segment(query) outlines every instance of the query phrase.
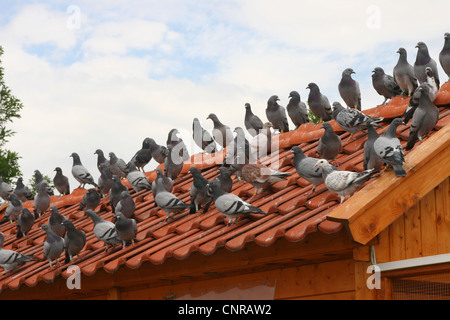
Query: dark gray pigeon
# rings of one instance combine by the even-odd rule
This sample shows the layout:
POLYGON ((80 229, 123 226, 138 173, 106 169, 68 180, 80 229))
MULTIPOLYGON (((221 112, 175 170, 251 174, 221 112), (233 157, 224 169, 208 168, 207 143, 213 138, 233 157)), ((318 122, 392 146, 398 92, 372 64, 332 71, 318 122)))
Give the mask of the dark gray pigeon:
POLYGON ((151 184, 148 180, 145 174, 137 169, 135 165, 131 162, 127 164, 127 168, 128 172, 127 179, 131 186, 135 191, 136 192, 138 192, 142 190, 151 190, 151 184))
POLYGON ((50 196, 54 195, 53 189, 48 185, 48 181, 44 179, 44 178, 40 171, 39 170, 35 170, 34 172, 35 184, 34 186, 36 191, 39 190, 40 185, 44 183, 45 184, 47 185, 47 192, 50 196))
POLYGON ((342 72, 342 76, 341 80, 338 85, 338 88, 340 95, 349 108, 355 108, 361 111, 361 94, 360 90, 359 83, 353 79, 351 75, 355 73, 352 68, 347 68, 342 72))
POLYGON ((115 224, 116 231, 118 235, 122 242, 122 249, 125 249, 126 247, 127 242, 131 242, 131 243, 134 247, 134 241, 136 237, 137 233, 137 227, 136 220, 131 218, 131 219, 125 217, 122 213, 118 213, 116 217, 117 217, 115 224))
POLYGON ((374 88, 378 94, 383 96, 385 99, 383 103, 384 105, 390 99, 396 96, 401 94, 401 90, 394 77, 387 74, 384 71, 381 67, 377 67, 373 70, 372 79, 372 83, 374 88))
POLYGON ((150 139, 149 144, 150 142, 150 146, 151 154, 153 159, 160 164, 163 164, 165 160, 167 148, 165 146, 157 144, 154 139, 150 139))
MULTIPOLYGON (((64 250, 64 239, 53 232, 47 224, 43 224, 40 228, 46 232, 46 240, 43 246, 43 261, 48 259, 50 268, 54 267, 53 266, 53 261, 58 259, 64 250)), ((60 264, 58 263, 55 265, 57 266, 60 264)))
POLYGON ((321 159, 317 161, 315 166, 321 168, 324 181, 328 189, 332 192, 340 195, 341 199, 340 203, 342 203, 347 195, 351 195, 355 192, 366 182, 370 179, 375 172, 375 170, 371 169, 360 172, 346 171, 335 170, 332 166, 326 159, 321 159))
POLYGON ((297 146, 291 147, 291 152, 294 154, 293 161, 294 166, 299 176, 304 179, 311 183, 313 187, 311 193, 315 192, 316 187, 324 182, 322 175, 322 169, 314 166, 318 160, 317 158, 309 157, 306 156, 301 148, 297 146))
POLYGON ((6 209, 3 217, 1 221, 0 220, 0 224, 7 222, 9 220, 11 224, 12 222, 17 220, 17 219, 23 208, 22 203, 18 197, 14 194, 13 193, 10 197, 10 202, 6 209))
POLYGON ((158 182, 159 181, 167 192, 172 192, 173 186, 173 181, 172 179, 165 176, 161 168, 157 168, 156 171, 157 175, 156 179, 152 182, 152 193, 154 198, 156 195, 156 185, 158 182))
POLYGON ((245 103, 245 109, 246 109, 244 121, 245 126, 248 132, 249 132, 251 136, 255 136, 259 133, 263 126, 263 123, 261 119, 256 115, 252 112, 250 103, 245 103))
POLYGON ((418 49, 414 66, 414 71, 415 75, 419 82, 419 84, 423 83, 427 81, 427 77, 425 71, 425 67, 430 67, 433 71, 438 88, 440 88, 440 83, 437 65, 436 61, 430 57, 429 51, 427 45, 423 42, 418 42, 416 46, 418 49))
POLYGON ((184 160, 182 161, 187 161, 190 157, 189 153, 186 146, 184 142, 181 138, 178 137, 179 132, 177 129, 173 129, 169 131, 168 137, 166 142, 167 148, 170 144, 173 148, 173 150, 178 152, 180 157, 184 160))
POLYGON ((37 190, 37 193, 34 198, 33 211, 35 215, 35 219, 39 217, 47 211, 50 206, 50 204, 51 200, 49 195, 47 192, 47 185, 46 183, 42 183, 39 187, 41 189, 37 190))
POLYGON ((101 198, 101 194, 94 188, 90 188, 87 192, 83 197, 81 202, 78 208, 78 210, 86 211, 88 209, 95 210, 100 203, 101 198))
POLYGON ((54 233, 63 238, 65 236, 66 232, 67 231, 65 227, 62 223, 67 219, 64 215, 60 214, 59 211, 55 205, 52 205, 50 208, 51 214, 49 218, 48 219, 47 223, 50 228, 54 233))
POLYGON ((333 102, 333 116, 339 126, 344 130, 350 133, 350 139, 355 133, 367 128, 367 123, 370 122, 373 126, 382 127, 376 123, 385 119, 382 117, 370 117, 366 115, 360 111, 356 109, 347 109, 342 106, 339 102, 333 102))
POLYGON ((324 121, 321 128, 325 130, 324 133, 318 142, 317 151, 318 154, 321 159, 331 160, 335 161, 337 156, 340 152, 342 147, 342 142, 340 137, 334 131, 330 123, 324 121))
POLYGON ((14 193, 14 189, 7 183, 3 181, 2 177, 0 177, 0 197, 6 201, 9 201, 10 197, 10 195, 14 193))
POLYGON ((18 216, 17 223, 17 239, 19 239, 27 235, 28 233, 31 229, 34 224, 35 218, 33 214, 26 208, 23 208, 22 213, 18 216))
POLYGON ((109 246, 122 243, 122 241, 118 235, 114 223, 110 221, 105 220, 98 215, 92 210, 88 209, 86 213, 92 220, 94 224, 93 232, 97 239, 105 243, 105 251, 109 250, 109 246))
POLYGON ((115 175, 114 174, 112 178, 113 182, 113 185, 111 189, 109 194, 110 196, 110 204, 112 208, 112 212, 115 212, 115 209, 117 205, 121 198, 121 195, 122 191, 128 191, 128 188, 122 184, 121 179, 115 175))
POLYGON ((328 121, 332 120, 332 113, 331 106, 327 97, 322 94, 317 84, 310 82, 306 89, 310 89, 308 97, 308 105, 312 113, 323 121, 328 121))
POLYGON ((215 141, 223 148, 227 147, 230 144, 233 139, 233 134, 229 126, 223 124, 214 113, 212 113, 208 115, 207 119, 211 119, 213 122, 214 127, 213 127, 212 131, 212 135, 215 141))
POLYGON ((403 166, 403 164, 405 161, 403 149, 398 138, 397 139, 396 130, 399 125, 405 125, 401 118, 395 118, 391 123, 386 131, 377 138, 374 143, 374 149, 377 155, 383 159, 386 165, 392 165, 396 175, 399 177, 406 176, 406 172, 403 166))
POLYGON ((77 229, 71 221, 66 219, 62 223, 67 230, 64 240, 65 258, 65 263, 68 263, 72 261, 73 257, 78 255, 84 247, 86 243, 86 235, 84 231, 77 229))
POLYGON ((417 79, 414 73, 414 69, 412 65, 407 61, 407 51, 403 48, 399 48, 397 52, 399 55, 399 59, 396 65, 393 70, 393 75, 395 80, 404 94, 408 96, 412 95, 418 86, 417 79))
POLYGON ((413 148, 417 140, 422 141, 423 137, 427 135, 435 126, 439 119, 439 111, 438 109, 431 100, 429 96, 428 90, 421 84, 417 90, 421 91, 420 92, 420 98, 418 106, 414 112, 410 129, 410 133, 406 147, 406 150, 409 150, 413 148))
POLYGON ((163 181, 157 179, 155 185, 155 192, 156 194, 154 199, 157 206, 163 210, 166 214, 166 222, 169 218, 171 213, 177 213, 182 211, 190 207, 190 204, 187 204, 170 192, 168 192, 163 184, 163 181))
POLYGON ((31 191, 27 186, 23 184, 23 178, 21 177, 20 176, 17 180, 16 185, 16 189, 15 187, 14 192, 17 196, 22 202, 25 202, 29 200, 33 200, 34 198, 34 196, 31 191))
POLYGON ((66 195, 70 194, 70 187, 69 180, 67 176, 63 175, 61 167, 57 167, 53 170, 57 172, 56 173, 53 179, 53 183, 55 187, 61 195, 66 195))
POLYGON ((231 193, 227 193, 221 189, 218 183, 213 181, 209 185, 209 191, 214 201, 216 207, 221 214, 228 218, 228 224, 229 226, 234 219, 236 224, 239 217, 247 217, 251 213, 261 214, 266 215, 267 213, 256 207, 246 202, 236 195, 231 193))
POLYGON ((114 152, 110 152, 109 155, 109 168, 112 174, 117 176, 120 178, 126 178, 128 173, 127 169, 127 165, 123 159, 117 157, 114 152))
POLYGON ((73 158, 72 173, 74 177, 80 184, 79 188, 84 188, 85 184, 90 184, 96 187, 98 187, 99 186, 95 183, 94 179, 87 169, 82 165, 79 155, 77 153, 73 153, 69 156, 73 158))
POLYGON ((175 150, 171 145, 169 145, 166 151, 167 155, 164 164, 164 174, 168 177, 174 180, 178 177, 182 170, 183 166, 183 160, 181 156, 180 157, 179 152, 176 148, 175 150))
POLYGON ((152 157, 150 138, 149 139, 148 137, 143 140, 141 149, 136 152, 136 153, 130 161, 130 162, 134 164, 139 171, 145 172, 144 167, 151 161, 152 157))
POLYGON ((99 190, 98 190, 103 197, 107 195, 110 191, 114 183, 112 179, 113 175, 109 169, 106 165, 106 164, 103 163, 99 165, 99 169, 101 170, 101 174, 98 180, 98 186, 99 190))
POLYGON ((231 177, 231 171, 229 168, 223 167, 219 167, 218 171, 219 175, 212 181, 216 181, 218 182, 221 189, 226 192, 229 193, 232 191, 233 181, 231 177))
POLYGON ((277 101, 280 100, 277 95, 273 95, 268 99, 267 104, 266 110, 265 110, 267 118, 272 124, 274 129, 278 129, 281 133, 289 131, 289 124, 287 119, 286 112, 285 108, 279 105, 277 101))
POLYGON ((136 207, 136 203, 135 202, 128 191, 122 191, 121 196, 121 198, 116 207, 115 213, 116 217, 119 213, 124 215, 125 217, 130 219, 133 218, 136 207))
POLYGON ((286 107, 287 113, 297 129, 303 124, 310 122, 307 107, 305 103, 301 101, 300 94, 296 91, 291 91, 289 95, 290 99, 286 107))
POLYGON ((3 272, 4 274, 11 270, 28 262, 32 261, 36 261, 32 255, 25 255, 21 253, 11 250, 3 249, 3 245, 5 240, 4 235, 1 231, 0 233, 0 265, 4 270, 3 272))
POLYGON ((190 212, 191 214, 195 213, 202 207, 204 208, 206 203, 210 200, 207 194, 207 188, 209 181, 204 177, 199 169, 195 167, 191 167, 188 172, 188 173, 192 174, 193 178, 193 182, 190 188, 190 199, 191 205, 190 212))
POLYGON ((97 149, 94 153, 95 154, 97 154, 97 167, 101 175, 102 172, 100 168, 101 163, 109 169, 109 160, 105 157, 104 153, 101 149, 97 149))
POLYGON ((193 139, 197 146, 203 150, 205 152, 211 154, 211 153, 215 153, 217 148, 216 144, 213 138, 208 131, 203 128, 198 118, 194 118, 193 121, 193 139))
POLYGON ((446 73, 450 81, 450 33, 445 33, 444 38, 444 45, 439 55, 439 60, 442 67, 445 73, 446 73))
POLYGON ((368 121, 367 126, 368 134, 368 138, 364 145, 363 162, 363 166, 364 170, 373 169, 377 172, 379 172, 384 162, 382 158, 377 155, 374 148, 374 144, 375 140, 379 137, 379 135, 373 126, 372 122, 368 121))

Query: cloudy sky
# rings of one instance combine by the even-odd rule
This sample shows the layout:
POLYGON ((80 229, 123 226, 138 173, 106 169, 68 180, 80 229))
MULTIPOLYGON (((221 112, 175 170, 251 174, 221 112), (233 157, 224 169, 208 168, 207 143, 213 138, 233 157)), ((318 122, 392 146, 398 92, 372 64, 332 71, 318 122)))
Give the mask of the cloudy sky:
MULTIPOLYGON (((101 148, 106 154, 111 151, 128 162, 147 136, 161 144, 165 143, 169 130, 177 127, 192 153, 199 151, 192 144, 191 133, 192 119, 197 116, 208 131, 213 123, 205 117, 214 112, 229 127, 244 126, 244 104, 249 101, 254 112, 265 121, 266 100, 273 94, 280 96, 280 105, 287 105, 290 90, 297 90, 305 102, 309 91, 305 89, 309 82, 316 82, 330 101, 341 101, 337 88, 342 71, 351 66, 361 87, 363 109, 371 108, 385 100, 373 90, 370 71, 381 66, 390 75, 398 59, 397 49, 405 46, 411 65, 416 55, 415 45, 419 40, 427 43, 431 54, 436 60, 443 45, 443 34, 450 31, 448 0, 417 1, 283 0, 204 0, 52 1, 0 0, 0 44, 4 49, 3 62, 6 84, 23 103, 22 118, 15 121, 12 127, 17 133, 6 146, 20 154, 20 166, 26 182, 36 169, 53 178, 56 165, 71 179, 72 152, 78 152, 83 163, 97 179, 95 150, 101 148)), ((79 185, 72 180, 72 189, 79 185)), ((441 70, 441 81, 446 78, 441 70)), ((146 169, 155 168, 149 164, 146 169)))

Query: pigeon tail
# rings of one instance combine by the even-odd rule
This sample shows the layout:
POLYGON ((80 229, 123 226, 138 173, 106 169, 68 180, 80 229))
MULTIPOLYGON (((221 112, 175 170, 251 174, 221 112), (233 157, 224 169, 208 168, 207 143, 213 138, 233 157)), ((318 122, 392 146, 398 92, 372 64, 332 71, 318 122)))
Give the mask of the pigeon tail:
POLYGON ((393 165, 393 167, 395 174, 399 177, 403 177, 407 175, 405 170, 403 166, 401 165, 393 165))

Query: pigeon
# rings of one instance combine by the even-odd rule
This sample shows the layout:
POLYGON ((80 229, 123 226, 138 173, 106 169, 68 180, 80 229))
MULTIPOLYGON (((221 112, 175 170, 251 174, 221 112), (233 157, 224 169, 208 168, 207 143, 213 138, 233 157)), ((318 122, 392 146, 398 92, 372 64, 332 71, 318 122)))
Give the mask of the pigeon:
POLYGON ((300 94, 296 91, 291 91, 289 95, 290 99, 286 108, 288 114, 290 118, 296 127, 297 130, 302 124, 310 122, 307 107, 305 103, 301 101, 300 94))
POLYGON ((14 221, 16 221, 23 208, 22 203, 18 197, 14 194, 13 193, 10 197, 10 202, 6 209, 3 217, 0 223, 1 224, 9 220, 11 224, 14 221))
POLYGON ((324 121, 321 128, 325 130, 323 136, 318 140, 317 152, 320 158, 328 160, 336 160, 337 155, 340 153, 342 145, 341 139, 334 131, 330 123, 324 121))
POLYGON ((439 119, 439 110, 430 99, 428 90, 424 88, 424 84, 421 84, 417 90, 421 91, 420 92, 420 98, 418 106, 414 112, 411 125, 409 138, 406 146, 406 150, 411 150, 414 146, 417 140, 422 141, 423 137, 427 135, 435 126, 439 119))
POLYGON ((83 197, 81 202, 78 208, 78 210, 86 211, 88 209, 95 210, 100 203, 101 198, 101 194, 94 188, 90 188, 87 192, 83 197))
POLYGON ((97 154, 97 167, 101 175, 102 172, 100 168, 100 164, 101 166, 102 164, 108 168, 109 170, 109 160, 107 159, 106 158, 103 151, 101 149, 97 149, 94 153, 95 154, 97 154))
POLYGON ((94 224, 93 232, 97 239, 105 243, 106 251, 108 250, 110 245, 120 244, 122 241, 118 235, 116 229, 115 225, 113 222, 105 220, 98 215, 92 210, 88 209, 86 213, 92 220, 94 224))
POLYGON ((216 144, 213 138, 208 131, 203 128, 198 118, 194 118, 193 121, 193 139, 197 146, 203 150, 205 152, 210 154, 216 152, 217 148, 216 144))
POLYGON ((157 144, 154 139, 150 139, 149 141, 151 153, 153 159, 160 164, 163 164, 165 160, 167 148, 165 146, 157 144))
POLYGON ((141 149, 136 152, 136 153, 130 161, 130 162, 134 164, 139 171, 145 172, 144 167, 151 161, 152 157, 152 153, 150 148, 151 146, 150 141, 150 137, 149 139, 148 137, 143 140, 141 149))
POLYGON ((178 177, 182 170, 183 166, 183 160, 180 156, 177 149, 174 149, 170 144, 167 149, 167 155, 165 159, 164 168, 164 174, 168 177, 174 180, 178 177))
POLYGON ((208 115, 207 119, 211 119, 213 122, 214 127, 213 127, 212 131, 212 135, 215 141, 223 148, 227 147, 231 142, 233 139, 233 134, 229 126, 223 124, 214 113, 212 113, 208 115))
POLYGON ((51 214, 47 221, 47 223, 51 230, 57 235, 63 238, 65 235, 67 230, 66 229, 64 225, 62 224, 64 220, 68 220, 67 219, 64 215, 60 214, 56 206, 52 205, 50 208, 51 214))
POLYGON ((347 195, 351 195, 360 187, 371 178, 375 171, 374 169, 371 169, 360 172, 334 170, 330 163, 325 159, 321 159, 317 161, 315 166, 322 168, 322 175, 325 183, 328 189, 332 192, 340 195, 341 199, 340 203, 342 203, 347 195))
POLYGON ((116 208, 115 212, 116 218, 119 213, 130 219, 133 218, 136 207, 136 204, 128 191, 122 191, 120 200, 119 201, 116 207, 116 208))
POLYGON ((142 190, 151 190, 151 184, 148 180, 145 174, 137 169, 135 165, 131 162, 127 164, 128 173, 127 177, 128 181, 133 189, 137 192, 141 191, 142 190))
POLYGON ((171 213, 176 213, 184 210, 190 207, 190 204, 187 204, 170 192, 167 191, 164 186, 162 180, 156 180, 155 189, 156 195, 154 199, 157 206, 163 210, 166 214, 166 222, 169 218, 171 213))
POLYGON ((386 131, 377 138, 374 143, 374 149, 377 155, 382 158, 387 165, 391 164, 392 165, 396 175, 399 177, 406 176, 406 172, 403 166, 403 164, 405 161, 403 149, 401 145, 399 140, 396 135, 396 130, 399 125, 405 125, 401 118, 395 118, 391 123, 386 131))
POLYGON ((228 168, 223 167, 219 167, 218 171, 219 175, 212 181, 217 181, 217 182, 222 190, 228 193, 232 192, 233 181, 231 178, 231 170, 228 168))
POLYGON ((446 74, 449 78, 450 81, 450 33, 445 33, 444 38, 445 39, 443 48, 440 53, 439 55, 439 59, 441 66, 446 74))
POLYGON ((98 186, 99 190, 98 190, 103 197, 107 195, 110 191, 114 183, 112 179, 113 175, 105 163, 103 163, 99 165, 99 169, 101 170, 101 174, 98 180, 98 186))
POLYGON ((178 152, 180 157, 184 160, 182 161, 187 161, 190 157, 189 153, 186 146, 184 142, 181 138, 178 137, 179 132, 177 129, 173 129, 169 131, 168 137, 166 142, 167 148, 170 144, 173 148, 174 152, 178 152))
POLYGON ((402 91, 393 76, 387 75, 381 67, 377 67, 373 70, 372 79, 372 85, 379 95, 382 95, 385 99, 383 103, 384 105, 390 99, 402 93, 402 91))
POLYGON ((237 222, 238 218, 248 216, 248 214, 253 213, 266 215, 267 213, 241 199, 241 198, 234 194, 223 191, 218 184, 217 181, 214 181, 209 184, 209 191, 214 201, 215 205, 219 212, 228 218, 228 225, 230 225, 233 219, 237 222))
POLYGON ((350 133, 350 139, 355 133, 367 128, 367 123, 370 122, 373 126, 382 127, 376 123, 383 121, 385 119, 382 117, 370 117, 366 115, 360 111, 356 109, 347 109, 342 106, 339 102, 333 102, 333 116, 339 126, 344 130, 350 133))
POLYGON ((414 68, 407 60, 407 51, 403 48, 399 48, 397 52, 399 55, 399 59, 396 65, 393 70, 393 75, 395 80, 404 94, 408 96, 412 95, 418 86, 417 79, 414 73, 414 68))
POLYGON ((263 128, 259 134, 252 138, 249 143, 250 149, 250 162, 256 161, 272 153, 272 134, 270 128, 274 127, 271 122, 265 122, 263 128))
POLYGON ((257 135, 263 127, 263 123, 261 119, 256 115, 252 112, 250 103, 245 103, 245 109, 246 109, 244 121, 245 126, 247 130, 250 134, 253 137, 257 135))
POLYGON ((10 197, 14 192, 14 189, 7 183, 3 181, 2 177, 0 177, 0 196, 3 200, 8 201, 9 201, 10 197))
POLYGON ((237 176, 239 181, 241 181, 242 172, 242 168, 247 164, 249 163, 249 160, 245 154, 245 150, 238 148, 234 161, 230 166, 229 168, 231 172, 237 176))
POLYGON ((52 262, 58 259, 64 250, 64 239, 53 232, 51 228, 47 224, 43 224, 40 228, 46 232, 46 240, 43 246, 43 261, 48 259, 50 268, 53 268, 52 262))
POLYGON ((374 144, 375 140, 379 137, 379 135, 373 126, 373 124, 369 121, 367 124, 368 138, 364 145, 363 162, 363 166, 364 170, 373 169, 377 172, 379 172, 384 162, 382 158, 377 155, 374 148, 374 144))
POLYGON ((240 149, 244 151, 247 157, 251 156, 250 155, 250 145, 248 140, 246 139, 244 130, 240 127, 236 127, 234 131, 236 133, 236 137, 231 142, 228 147, 223 163, 225 165, 229 165, 233 163, 234 163, 238 149, 240 149))
POLYGON ((34 199, 33 210, 36 219, 39 217, 47 211, 50 206, 50 202, 51 200, 49 195, 47 192, 47 185, 46 183, 42 183, 39 187, 40 188, 37 193, 34 199))
POLYGON ((156 194, 156 184, 157 184, 159 180, 160 182, 164 188, 164 190, 168 192, 172 192, 173 186, 173 180, 170 178, 165 176, 161 168, 157 168, 156 171, 157 175, 156 179, 152 182, 152 193, 155 198, 156 194))
POLYGON ((110 203, 112 208, 112 212, 115 212, 115 209, 117 205, 121 198, 121 195, 122 191, 128 191, 128 188, 122 184, 120 179, 117 175, 113 175, 112 179, 113 181, 113 185, 111 189, 110 190, 109 195, 110 203))
POLYGON ((110 152, 109 155, 109 168, 112 174, 117 176, 120 178, 126 178, 128 173, 127 169, 127 165, 123 159, 117 157, 114 152, 110 152))
POLYGON ((11 250, 3 249, 3 245, 5 240, 4 234, 0 231, 0 265, 4 270, 3 272, 4 274, 9 271, 28 262, 32 261, 36 261, 32 255, 25 255, 21 253, 11 250))
POLYGON ((306 89, 310 89, 308 97, 308 105, 312 113, 322 121, 328 121, 332 120, 332 113, 331 106, 327 97, 321 93, 319 88, 316 83, 309 83, 306 89))
POLYGON ((21 177, 20 176, 17 180, 16 185, 16 189, 15 187, 14 192, 19 199, 23 202, 25 202, 29 200, 33 200, 34 198, 34 196, 29 188, 23 184, 23 178, 21 177))
POLYGON ((267 104, 266 110, 265 110, 267 118, 272 124, 274 129, 278 129, 281 133, 289 131, 289 124, 286 116, 286 112, 285 108, 279 105, 277 101, 280 100, 277 95, 273 95, 268 99, 267 104))
POLYGON ((53 189, 47 184, 50 183, 46 180, 45 180, 43 176, 39 170, 35 170, 34 172, 35 184, 34 186, 36 191, 40 190, 39 189, 39 186, 44 183, 45 184, 47 185, 47 192, 50 196, 54 195, 53 189))
POLYGON ((28 233, 31 229, 34 224, 35 219, 34 214, 31 213, 27 208, 23 208, 22 213, 18 216, 17 223, 17 239, 19 239, 27 235, 28 233))
POLYGON ((73 257, 79 254, 84 247, 86 243, 86 235, 84 231, 77 229, 71 221, 66 219, 62 223, 67 230, 67 232, 64 238, 65 259, 65 263, 72 261, 73 257))
POLYGON ((117 219, 115 223, 115 227, 117 234, 121 240, 122 242, 122 249, 126 249, 126 243, 131 240, 131 242, 134 247, 134 239, 136 238, 137 232, 137 227, 136 220, 131 218, 132 219, 125 217, 122 213, 118 213, 117 215, 117 219))
MULTIPOLYGON (((188 172, 188 173, 192 174, 193 178, 193 182, 190 188, 190 200, 191 204, 190 213, 192 214, 197 212, 201 207, 206 207, 204 206, 209 200, 207 194, 207 186, 209 181, 204 177, 199 169, 195 167, 191 167, 188 172)), ((206 210, 202 211, 206 213, 206 210)))
POLYGON ((269 188, 271 183, 276 182, 282 181, 286 180, 286 176, 292 175, 290 172, 280 172, 272 169, 260 163, 254 164, 247 164, 243 167, 242 172, 243 179, 251 184, 255 187, 254 195, 256 195, 259 189, 265 189, 269 188))
POLYGON ((77 188, 84 188, 85 185, 88 184, 98 187, 98 186, 94 181, 94 180, 92 176, 89 172, 82 164, 79 156, 77 153, 73 153, 69 156, 73 158, 72 173, 74 177, 80 184, 81 185, 77 188))
POLYGON ((340 95, 349 108, 355 108, 361 111, 361 94, 358 82, 352 79, 351 75, 355 73, 352 68, 347 68, 342 72, 342 76, 341 80, 338 85, 338 88, 340 95))
POLYGON ((419 84, 423 83, 427 81, 427 77, 425 71, 425 67, 429 67, 432 69, 435 76, 436 83, 438 88, 440 88, 440 83, 437 65, 436 61, 430 57, 427 45, 423 42, 418 42, 416 46, 418 49, 414 66, 414 71, 415 75, 419 82, 419 84))
POLYGON ((69 180, 67 176, 63 175, 61 167, 57 167, 53 170, 56 171, 55 177, 53 179, 53 183, 55 187, 61 195, 66 195, 70 194, 70 187, 69 180))

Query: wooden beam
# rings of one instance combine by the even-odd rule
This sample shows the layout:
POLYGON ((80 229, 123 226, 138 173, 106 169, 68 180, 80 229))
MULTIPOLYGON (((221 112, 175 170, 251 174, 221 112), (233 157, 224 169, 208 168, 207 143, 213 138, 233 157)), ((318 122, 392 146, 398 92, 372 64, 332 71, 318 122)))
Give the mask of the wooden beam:
POLYGON ((407 172, 407 177, 397 177, 393 171, 387 172, 372 181, 352 197, 339 206, 328 215, 327 219, 344 223, 347 227, 354 241, 362 244, 366 244, 429 192, 450 175, 450 125, 443 128, 429 138, 423 143, 415 147, 406 157, 405 168, 407 172))

